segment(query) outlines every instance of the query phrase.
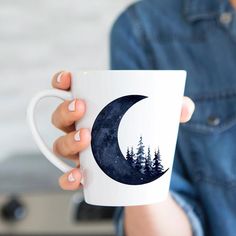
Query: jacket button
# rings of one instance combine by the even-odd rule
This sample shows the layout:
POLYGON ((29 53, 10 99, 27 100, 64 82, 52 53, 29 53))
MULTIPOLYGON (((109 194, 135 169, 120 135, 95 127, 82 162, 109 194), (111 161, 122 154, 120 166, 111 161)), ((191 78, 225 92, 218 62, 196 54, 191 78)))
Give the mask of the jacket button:
POLYGON ((226 13, 222 13, 220 16, 220 19, 219 19, 221 23, 225 25, 229 24, 232 20, 232 13, 224 12, 226 13))
POLYGON ((218 126, 219 125, 221 121, 219 117, 211 116, 209 116, 207 122, 209 125, 214 126, 218 126))

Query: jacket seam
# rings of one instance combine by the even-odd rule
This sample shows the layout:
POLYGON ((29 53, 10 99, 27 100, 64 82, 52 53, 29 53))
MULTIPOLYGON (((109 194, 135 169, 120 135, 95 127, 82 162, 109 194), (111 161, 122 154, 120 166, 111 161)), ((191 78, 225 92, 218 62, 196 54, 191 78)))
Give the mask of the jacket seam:
POLYGON ((144 50, 145 54, 146 55, 149 62, 148 64, 151 65, 152 68, 155 68, 154 61, 152 56, 152 52, 151 48, 148 47, 149 43, 148 42, 148 38, 141 20, 139 18, 137 10, 137 2, 135 5, 134 4, 132 9, 131 7, 129 12, 128 10, 128 14, 131 20, 131 23, 133 28, 133 32, 138 41, 141 45, 144 50))

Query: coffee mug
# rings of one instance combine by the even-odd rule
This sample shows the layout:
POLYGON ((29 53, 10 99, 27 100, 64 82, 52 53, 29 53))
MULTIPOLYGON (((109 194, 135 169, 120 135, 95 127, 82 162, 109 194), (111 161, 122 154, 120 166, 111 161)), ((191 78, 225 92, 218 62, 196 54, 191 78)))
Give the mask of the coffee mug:
POLYGON ((27 113, 27 118, 34 138, 39 148, 48 160, 63 172, 67 172, 72 169, 50 150, 45 143, 38 130, 34 120, 36 106, 42 98, 55 97, 65 100, 80 98, 86 101, 86 113, 82 119, 76 123, 76 129, 87 128, 91 129, 91 143, 89 147, 80 153, 80 165, 85 201, 91 205, 118 206, 145 205, 163 201, 168 197, 171 174, 177 137, 186 77, 186 71, 83 71, 72 74, 71 92, 53 89, 40 92, 30 102, 27 113))

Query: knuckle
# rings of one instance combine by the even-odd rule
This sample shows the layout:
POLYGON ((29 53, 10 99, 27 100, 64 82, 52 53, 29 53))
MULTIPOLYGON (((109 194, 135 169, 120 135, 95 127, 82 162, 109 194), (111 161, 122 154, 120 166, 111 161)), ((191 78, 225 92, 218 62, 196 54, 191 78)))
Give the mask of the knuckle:
POLYGON ((63 156, 67 155, 68 149, 67 145, 65 144, 64 137, 61 137, 59 138, 54 142, 55 152, 56 153, 62 156, 63 156))
POLYGON ((64 122, 66 118, 65 113, 66 113, 65 110, 64 106, 65 102, 61 103, 58 107, 58 114, 61 119, 62 122, 64 122))
POLYGON ((66 113, 62 102, 62 105, 61 103, 53 113, 51 117, 51 121, 54 126, 60 129, 62 129, 69 125, 66 113))
POLYGON ((53 153, 56 155, 60 155, 60 151, 58 147, 59 145, 58 144, 58 140, 55 140, 53 144, 53 153))
POLYGON ((55 126, 57 127, 56 112, 56 111, 54 111, 51 116, 51 123, 55 126))

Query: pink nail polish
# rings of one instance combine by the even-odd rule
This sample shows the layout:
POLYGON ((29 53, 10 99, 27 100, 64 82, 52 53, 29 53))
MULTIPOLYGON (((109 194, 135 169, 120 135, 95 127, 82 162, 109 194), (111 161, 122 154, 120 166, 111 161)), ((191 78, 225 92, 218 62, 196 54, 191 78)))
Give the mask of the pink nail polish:
POLYGON ((68 182, 75 182, 76 180, 74 176, 73 177, 73 173, 70 173, 68 176, 68 182))
POLYGON ((74 112, 76 109, 76 99, 75 99, 69 104, 68 109, 69 111, 74 112))
POLYGON ((78 131, 74 136, 75 141, 80 141, 80 131, 78 131))
POLYGON ((62 79, 63 72, 62 72, 57 76, 56 81, 58 83, 59 83, 63 80, 62 79))

